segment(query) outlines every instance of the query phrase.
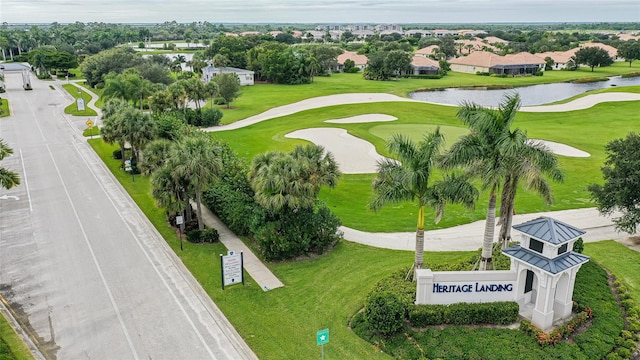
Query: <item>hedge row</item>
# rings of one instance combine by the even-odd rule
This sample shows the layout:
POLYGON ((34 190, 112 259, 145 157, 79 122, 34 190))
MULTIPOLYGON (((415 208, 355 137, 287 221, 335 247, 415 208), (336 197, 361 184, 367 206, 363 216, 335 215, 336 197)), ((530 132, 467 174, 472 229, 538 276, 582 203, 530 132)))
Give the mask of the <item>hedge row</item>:
POLYGON ((490 303, 459 303, 448 305, 412 305, 408 311, 408 315, 411 325, 418 327, 425 327, 430 325, 447 324, 461 325, 474 324, 499 324, 501 325, 514 323, 518 320, 519 312, 519 305, 515 302, 494 302, 490 303))
POLYGON ((618 360, 634 358, 640 357, 640 350, 637 343, 640 338, 640 307, 636 306, 632 298, 632 296, 628 288, 620 278, 614 281, 614 286, 620 300, 620 304, 626 311, 626 320, 625 330, 622 330, 614 342, 616 346, 606 357, 607 360, 618 360))

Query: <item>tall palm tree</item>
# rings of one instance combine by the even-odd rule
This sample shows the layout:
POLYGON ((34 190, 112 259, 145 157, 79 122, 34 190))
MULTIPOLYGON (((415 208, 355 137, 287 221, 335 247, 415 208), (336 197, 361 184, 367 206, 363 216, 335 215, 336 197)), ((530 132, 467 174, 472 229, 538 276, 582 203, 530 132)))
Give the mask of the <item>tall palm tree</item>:
MULTIPOLYGON (((7 169, 3 167, 0 167, 0 186, 5 189, 9 189, 20 184, 20 179, 18 174, 7 169)), ((4 159, 7 156, 13 154, 13 149, 8 146, 1 138, 0 140, 0 161, 4 159)))
POLYGON ((436 162, 441 152, 444 142, 444 136, 437 127, 434 132, 425 134, 422 141, 417 144, 410 139, 400 134, 394 134, 387 144, 389 151, 399 160, 386 159, 378 162, 377 178, 373 181, 373 189, 374 195, 369 205, 371 209, 378 210, 386 204, 418 200, 418 214, 414 268, 419 270, 423 265, 424 239, 424 217, 425 207, 431 207, 436 213, 435 224, 440 221, 444 213, 445 205, 449 203, 461 203, 468 207, 472 207, 478 195, 477 190, 461 176, 449 175, 435 182, 431 179, 436 169, 436 162))
POLYGON ((125 165, 125 155, 124 157, 126 139, 125 130, 123 125, 124 121, 122 117, 123 112, 130 106, 127 102, 121 99, 110 99, 105 105, 103 112, 101 135, 103 140, 109 144, 117 143, 119 147, 122 155, 122 169, 125 165))
POLYGON ((202 220, 201 197, 203 189, 215 179, 221 171, 222 165, 221 159, 217 156, 215 147, 211 139, 205 134, 194 134, 196 135, 186 137, 178 141, 171 150, 170 156, 174 167, 172 173, 174 177, 183 177, 189 179, 191 188, 194 190, 197 209, 198 226, 201 231, 205 228, 202 220))
POLYGON ((171 140, 165 139, 158 139, 148 143, 138 165, 140 168, 143 175, 150 175, 165 164, 166 160, 168 157, 172 144, 171 140))
POLYGON ((469 127, 470 133, 461 137, 457 142, 453 144, 448 153, 442 158, 442 165, 446 168, 452 168, 460 165, 466 168, 468 175, 480 179, 483 190, 489 190, 489 197, 480 265, 480 270, 488 270, 492 261, 493 242, 495 231, 495 218, 497 194, 509 171, 507 158, 516 156, 521 147, 516 140, 521 137, 519 128, 513 131, 510 130, 520 105, 520 99, 518 93, 506 95, 504 100, 497 109, 486 108, 472 103, 463 103, 457 111, 457 116, 463 123, 469 127))
POLYGON ((519 138, 514 139, 521 148, 515 152, 516 156, 505 158, 509 170, 506 174, 502 189, 499 224, 501 225, 498 241, 502 244, 502 248, 506 248, 511 240, 511 229, 516 193, 519 183, 523 181, 525 189, 533 191, 542 197, 546 204, 550 205, 553 201, 550 186, 545 176, 555 182, 560 182, 564 181, 564 176, 558 165, 557 157, 552 153, 542 143, 529 140, 524 132, 516 131, 513 134, 519 138))
POLYGON ((147 143, 154 139, 155 133, 154 121, 150 116, 137 109, 132 107, 128 107, 123 112, 120 117, 122 124, 124 139, 131 145, 132 157, 138 160, 141 151, 147 143))

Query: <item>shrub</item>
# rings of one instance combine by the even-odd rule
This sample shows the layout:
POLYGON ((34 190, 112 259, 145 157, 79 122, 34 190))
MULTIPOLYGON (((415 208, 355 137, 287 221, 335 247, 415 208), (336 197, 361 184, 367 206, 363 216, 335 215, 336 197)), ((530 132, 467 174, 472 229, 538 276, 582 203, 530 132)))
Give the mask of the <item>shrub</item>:
POLYGON ((219 235, 218 231, 214 228, 208 228, 200 232, 200 240, 201 242, 210 243, 214 243, 219 241, 219 235))
POLYGON ((476 71, 476 75, 483 76, 491 76, 491 73, 489 72, 482 72, 478 71, 477 73, 476 71))
POLYGON ((123 152, 119 149, 113 151, 112 155, 114 159, 121 160, 123 156, 122 153, 123 152))
POLYGON ((408 74, 403 76, 404 78, 419 79, 441 79, 443 76, 443 74, 408 74))
POLYGON ((544 74, 544 72, 540 70, 537 70, 535 74, 535 76, 543 76, 544 74))
POLYGON ((608 360, 624 360, 616 353, 611 353, 607 355, 605 359, 608 360))
POLYGON ((226 100, 224 98, 220 97, 217 97, 213 99, 215 105, 226 105, 226 100))
POLYGON ((415 326, 422 327, 427 325, 446 324, 466 325, 467 324, 509 324, 517 321, 519 314, 519 305, 515 302, 495 302, 491 303, 459 303, 448 305, 413 305, 409 310, 409 319, 411 324, 415 326))
POLYGON ((364 318, 368 326, 372 331, 380 334, 386 336, 393 334, 403 328, 405 310, 405 306, 394 294, 386 292, 384 293, 373 292, 368 297, 365 305, 364 314, 364 318))
POLYGON ((627 339, 622 343, 622 347, 626 348, 630 350, 633 350, 636 346, 636 345, 635 341, 631 340, 632 339, 627 339))
POLYGON ((617 353, 621 358, 626 359, 630 358, 631 352, 629 349, 622 347, 621 347, 617 349, 617 353))
POLYGON ((197 229, 193 229, 186 232, 186 236, 188 241, 194 243, 198 243, 202 241, 200 239, 201 231, 197 229))
POLYGON ((201 110, 200 117, 201 115, 201 120, 199 125, 205 127, 214 126, 219 124, 223 116, 223 114, 221 110, 217 108, 206 108, 201 110))
POLYGON ((582 253, 584 249, 584 242, 582 238, 580 236, 573 245, 572 250, 577 253, 582 253))

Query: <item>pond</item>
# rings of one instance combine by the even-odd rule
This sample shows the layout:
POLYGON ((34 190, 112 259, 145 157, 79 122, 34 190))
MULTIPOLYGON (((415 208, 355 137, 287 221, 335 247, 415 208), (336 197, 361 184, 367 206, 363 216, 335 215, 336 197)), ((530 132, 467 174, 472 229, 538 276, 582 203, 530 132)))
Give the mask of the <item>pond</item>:
POLYGON ((413 92, 409 94, 411 99, 441 104, 459 105, 464 101, 472 102, 482 106, 498 106, 504 95, 508 93, 519 92, 523 106, 528 106, 546 104, 569 98, 591 90, 607 88, 614 86, 625 86, 640 85, 640 77, 623 78, 616 76, 606 81, 602 81, 587 83, 560 83, 544 84, 520 87, 511 89, 461 88, 448 88, 439 90, 427 91, 413 92))

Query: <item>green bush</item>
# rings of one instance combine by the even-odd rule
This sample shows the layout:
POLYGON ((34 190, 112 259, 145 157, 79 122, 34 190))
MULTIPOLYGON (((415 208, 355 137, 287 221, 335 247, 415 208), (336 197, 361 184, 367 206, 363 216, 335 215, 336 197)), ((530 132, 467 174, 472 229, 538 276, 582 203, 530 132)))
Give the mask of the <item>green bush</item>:
POLYGON ((192 243, 199 243, 201 242, 200 238, 201 232, 199 229, 194 229, 186 232, 186 236, 188 241, 192 243))
POLYGON ((223 114, 221 110, 217 108, 206 108, 201 110, 200 119, 200 124, 197 126, 201 126, 205 127, 214 126, 219 124, 223 116, 223 114))
POLYGON ((113 151, 112 155, 114 159, 121 160, 123 157, 122 151, 120 149, 116 149, 118 150, 113 151))
POLYGON ((626 359, 630 358, 631 352, 629 349, 622 347, 621 347, 617 349, 617 353, 621 358, 626 359))
POLYGON ((428 325, 445 324, 465 325, 470 324, 510 324, 517 321, 519 314, 519 305, 515 302, 495 302, 491 303, 459 303, 448 305, 414 305, 409 308, 409 318, 411 325, 419 327, 424 327, 428 325))
POLYGON ((618 353, 613 352, 609 354, 608 354, 605 359, 608 360, 622 360, 624 359, 617 354, 618 353))
POLYGON ((218 231, 214 228, 208 228, 200 232, 200 240, 201 242, 210 243, 214 243, 219 241, 219 235, 218 231))
POLYGON ((408 74, 403 76, 404 78, 417 79, 440 79, 444 76, 441 74, 408 74))
POLYGON ((630 339, 628 339, 624 341, 621 346, 630 350, 633 350, 636 346, 636 342, 630 339))
POLYGON ((215 97, 213 101, 215 105, 226 105, 226 100, 224 98, 220 97, 215 97))
POLYGON ((476 75, 481 76, 491 76, 491 73, 489 72, 482 72, 478 71, 477 70, 476 75))
POLYGON ((584 249, 584 242, 582 238, 580 236, 573 245, 572 250, 577 253, 582 253, 584 249))
POLYGON ((364 314, 364 318, 370 330, 385 336, 390 335, 402 329, 404 325, 405 305, 393 294, 388 292, 384 293, 373 292, 368 297, 365 305, 364 314))

